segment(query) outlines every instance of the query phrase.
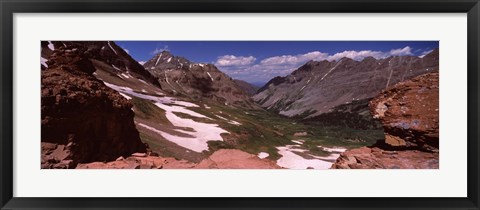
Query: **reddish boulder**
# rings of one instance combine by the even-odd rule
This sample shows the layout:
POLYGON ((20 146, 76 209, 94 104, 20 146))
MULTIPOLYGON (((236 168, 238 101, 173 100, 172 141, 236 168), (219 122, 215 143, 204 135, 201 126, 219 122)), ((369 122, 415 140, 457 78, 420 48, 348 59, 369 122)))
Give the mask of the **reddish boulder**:
POLYGON ((365 147, 349 150, 341 154, 341 155, 331 167, 335 169, 349 169, 382 168, 386 169, 403 168, 413 169, 420 168, 439 168, 439 72, 434 72, 419 76, 407 81, 401 82, 389 88, 370 101, 369 106, 372 114, 382 122, 385 133, 385 139, 370 147, 365 147))
POLYGON ((400 147, 413 148, 428 151, 438 151, 439 143, 439 72, 422 75, 406 81, 397 84, 381 93, 380 95, 371 100, 369 105, 374 118, 378 118, 382 121, 385 133, 385 143, 394 147, 400 147))

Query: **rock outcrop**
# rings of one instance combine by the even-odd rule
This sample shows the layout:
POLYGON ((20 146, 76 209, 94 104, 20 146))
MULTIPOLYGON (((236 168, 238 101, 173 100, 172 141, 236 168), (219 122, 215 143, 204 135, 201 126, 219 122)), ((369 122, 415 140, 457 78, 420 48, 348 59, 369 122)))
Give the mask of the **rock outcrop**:
POLYGON ((385 133, 385 139, 370 147, 364 147, 347 151, 341 154, 332 168, 342 169, 349 168, 439 168, 439 72, 434 72, 419 76, 407 81, 401 82, 384 91, 379 95, 370 101, 370 109, 374 117, 379 119, 382 122, 385 133))
POLYGON ((105 86, 103 82, 95 78, 92 74, 95 70, 90 58, 88 47, 79 45, 75 46, 62 45, 52 52, 41 75, 41 130, 42 152, 42 168, 73 168, 79 163, 84 163, 96 161, 109 161, 114 160, 120 156, 128 156, 136 152, 146 152, 146 146, 141 141, 133 120, 134 114, 132 110, 132 104, 117 92, 105 86))
POLYGON ((439 51, 436 49, 430 53, 421 58, 416 56, 394 56, 382 59, 376 59, 372 57, 368 57, 360 61, 355 60, 345 57, 336 61, 309 61, 286 77, 276 77, 271 80, 254 95, 253 99, 264 108, 278 113, 285 116, 292 117, 310 118, 334 111, 335 107, 344 104, 352 103, 356 101, 372 98, 377 95, 383 90, 397 83, 414 77, 426 73, 437 71, 439 66, 439 51))
POLYGON ((183 160, 177 160, 174 158, 169 158, 154 156, 145 156, 144 157, 132 156, 126 158, 120 157, 117 160, 109 162, 95 162, 82 164, 78 164, 76 169, 184 169, 193 168, 196 164, 183 160))
POLYGON ((195 168, 202 169, 277 169, 281 168, 274 162, 267 159, 261 159, 257 156, 235 149, 222 149, 215 152, 210 156, 199 163, 195 168))
POLYGON ((374 117, 382 121, 385 132, 385 143, 394 147, 404 147, 409 149, 413 148, 428 151, 437 152, 439 145, 439 73, 431 73, 416 77, 411 80, 401 82, 389 89, 370 101, 369 107, 374 117))
POLYGON ((434 169, 439 167, 438 153, 432 153, 415 150, 402 150, 400 151, 388 149, 383 149, 379 147, 361 147, 361 148, 349 150, 341 154, 337 161, 332 166, 333 169, 434 169))
POLYGON ((96 162, 77 165, 77 169, 279 169, 281 168, 272 161, 265 159, 261 159, 254 155, 235 149, 222 149, 215 152, 201 162, 197 164, 183 160, 177 160, 173 158, 169 158, 154 156, 147 156, 146 154, 143 156, 131 156, 126 158, 120 157, 117 160, 109 162, 96 162))

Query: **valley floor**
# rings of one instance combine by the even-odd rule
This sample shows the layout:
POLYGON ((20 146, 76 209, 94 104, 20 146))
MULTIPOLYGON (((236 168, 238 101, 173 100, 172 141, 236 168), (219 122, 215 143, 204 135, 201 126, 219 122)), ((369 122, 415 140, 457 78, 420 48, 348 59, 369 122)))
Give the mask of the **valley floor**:
MULTIPOLYGON (((112 74, 115 70, 102 68, 94 74, 97 78, 102 80, 109 87, 117 91, 134 105, 135 123, 143 142, 149 144, 150 149, 161 156, 190 161, 194 163, 200 163, 208 158, 216 151, 223 149, 236 149, 258 156, 254 158, 269 160, 275 162, 279 167, 293 169, 328 169, 346 149, 370 145, 377 140, 384 138, 382 129, 370 130, 355 129, 343 126, 327 126, 318 124, 314 122, 304 122, 262 110, 246 110, 207 101, 193 101, 187 97, 177 96, 169 96, 160 89, 125 73, 119 74, 112 74)), ((225 156, 216 155, 221 158, 225 156)))

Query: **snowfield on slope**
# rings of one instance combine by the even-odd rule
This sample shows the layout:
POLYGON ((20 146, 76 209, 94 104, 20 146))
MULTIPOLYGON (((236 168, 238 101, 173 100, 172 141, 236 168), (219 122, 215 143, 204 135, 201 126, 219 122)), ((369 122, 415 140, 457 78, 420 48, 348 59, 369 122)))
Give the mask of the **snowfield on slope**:
POLYGON ((229 132, 221 128, 216 124, 197 122, 191 119, 186 118, 182 118, 176 115, 175 112, 189 115, 193 117, 211 119, 203 115, 186 108, 189 107, 198 107, 198 105, 188 102, 175 100, 174 98, 168 97, 158 97, 135 92, 131 88, 119 86, 105 82, 104 83, 109 87, 119 92, 123 95, 127 94, 128 95, 152 101, 153 104, 166 112, 166 117, 175 127, 185 127, 192 128, 194 131, 183 131, 181 132, 187 134, 193 137, 181 137, 164 132, 147 125, 140 123, 136 124, 159 134, 167 140, 186 148, 197 152, 201 152, 208 149, 207 141, 224 141, 220 134, 229 132))

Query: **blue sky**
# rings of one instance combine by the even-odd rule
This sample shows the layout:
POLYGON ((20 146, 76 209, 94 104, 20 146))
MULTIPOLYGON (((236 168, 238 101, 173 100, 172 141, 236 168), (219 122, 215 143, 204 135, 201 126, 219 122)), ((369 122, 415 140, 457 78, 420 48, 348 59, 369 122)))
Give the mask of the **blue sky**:
POLYGON ((240 79, 253 83, 264 83, 276 76, 283 76, 287 75, 297 68, 310 60, 336 60, 342 57, 349 57, 356 60, 360 60, 368 56, 372 56, 376 58, 382 58, 394 55, 408 55, 421 56, 438 47, 438 41, 116 41, 117 44, 123 48, 135 59, 140 62, 150 60, 155 54, 165 50, 170 51, 173 55, 186 57, 189 61, 215 64, 218 68, 233 78, 240 79))

